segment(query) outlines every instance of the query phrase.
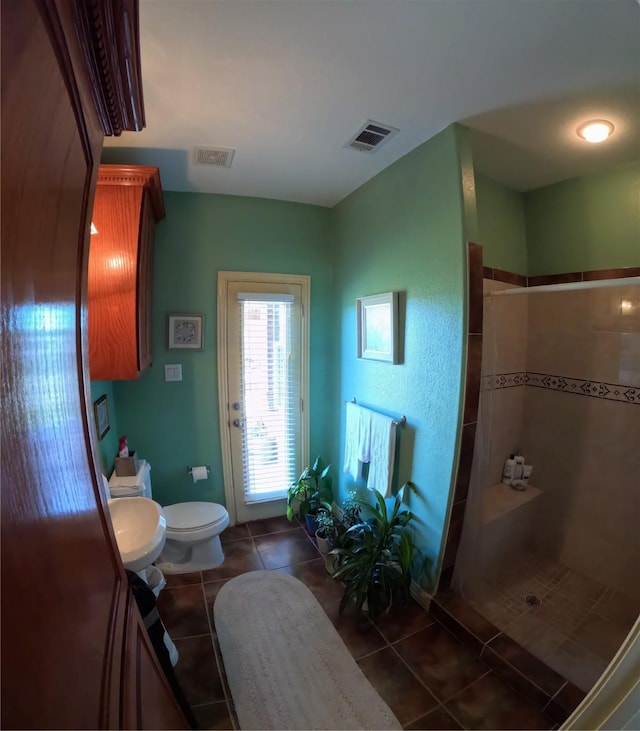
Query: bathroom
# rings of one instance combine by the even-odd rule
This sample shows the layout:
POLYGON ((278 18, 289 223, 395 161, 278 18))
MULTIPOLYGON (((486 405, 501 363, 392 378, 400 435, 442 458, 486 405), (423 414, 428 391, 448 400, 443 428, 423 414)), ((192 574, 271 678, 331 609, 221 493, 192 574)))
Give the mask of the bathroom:
MULTIPOLYGON (((154 276, 153 339, 156 344, 153 367, 136 381, 92 383, 93 399, 107 393, 112 429, 99 445, 106 465, 117 446, 116 435, 126 433, 132 446, 151 463, 154 497, 163 504, 193 500, 224 502, 219 433, 215 341, 217 270, 312 273, 311 332, 311 450, 340 465, 344 429, 343 402, 353 397, 387 412, 408 416, 400 440, 398 482, 412 479, 421 489, 410 505, 420 520, 419 547, 431 561, 431 572, 423 578, 423 589, 433 594, 440 576, 449 570, 450 552, 443 556, 440 548, 447 536, 460 397, 465 292, 463 246, 465 239, 482 244, 484 267, 530 276, 633 266, 636 258, 637 207, 627 203, 638 176, 638 165, 625 166, 523 195, 501 185, 475 170, 475 201, 459 202, 454 185, 473 165, 469 131, 455 124, 392 166, 332 209, 270 200, 164 191, 167 218, 157 226, 154 276), (395 367, 355 359, 355 298, 385 289, 405 292, 403 361, 395 367), (166 314, 170 312, 201 312, 205 314, 205 350, 191 353, 166 350, 166 314), (607 205, 591 207, 592 235, 585 237, 581 222, 584 214, 577 190, 591 203, 600 194, 607 205), (213 468, 208 480, 194 483, 187 472, 187 465, 207 464, 213 468), (182 364, 183 382, 164 382, 164 365, 178 362, 182 364), (556 219, 547 213, 564 195, 579 200, 571 206, 558 203, 556 219), (603 246, 603 231, 611 232, 614 220, 620 235, 603 246), (435 173, 416 184, 425 165, 435 173), (477 219, 466 214, 477 206, 477 219), (442 247, 443 236, 452 246, 442 247), (174 277, 179 264, 182 277, 174 277)), ((132 152, 106 147, 104 162, 125 162, 132 152)), ((338 469, 339 499, 344 499, 349 485, 338 469)), ((526 344, 526 328, 516 328, 514 340, 526 344)), ((533 483, 542 466, 536 463, 533 483)), ((484 344, 489 342, 485 321, 484 344)))
MULTIPOLYGON (((149 101, 146 133, 110 140, 103 158, 160 165, 166 186, 168 218, 158 225, 153 325, 155 364, 136 381, 88 383, 87 264, 92 201, 104 135, 142 128, 145 120, 137 55, 138 3, 28 2, 3 4, 3 61, 3 236, 3 354, 7 359, 3 382, 3 719, 8 727, 159 727, 183 723, 158 671, 124 576, 107 508, 100 494, 98 452, 108 475, 119 435, 153 465, 154 496, 163 503, 186 500, 223 501, 216 404, 216 272, 224 268, 304 272, 313 277, 311 308, 310 449, 335 463, 339 501, 351 485, 339 471, 344 437, 344 402, 351 399, 408 419, 401 432, 397 482, 412 478, 419 490, 409 500, 417 520, 416 540, 428 563, 417 590, 433 594, 451 584, 465 507, 475 432, 481 367, 479 319, 467 316, 467 280, 473 279, 472 299, 477 299, 478 250, 472 247, 474 266, 467 271, 467 241, 484 245, 486 267, 529 275, 637 266, 637 218, 633 218, 621 245, 612 249, 609 225, 601 257, 582 250, 582 230, 568 260, 549 256, 548 267, 534 269, 531 257, 513 266, 508 252, 478 219, 482 173, 492 176, 473 147, 470 130, 453 122, 474 111, 500 108, 508 118, 522 98, 553 101, 554 95, 594 88, 588 62, 598 69, 598 52, 616 57, 595 86, 619 99, 617 82, 637 78, 628 53, 637 47, 631 23, 624 22, 638 7, 617 4, 615 43, 603 29, 610 13, 575 13, 556 4, 528 36, 532 56, 510 53, 523 42, 469 4, 482 29, 451 4, 458 45, 434 23, 414 24, 408 11, 431 5, 389 3, 375 19, 383 37, 388 39, 388 16, 424 50, 426 31, 445 40, 440 64, 410 64, 434 91, 456 91, 467 107, 449 112, 407 84, 384 84, 393 96, 410 89, 409 103, 428 100, 431 109, 414 126, 414 136, 401 135, 376 158, 341 149, 334 151, 350 174, 361 164, 361 176, 330 174, 335 198, 313 199, 318 205, 282 203, 260 198, 180 193, 167 172, 172 162, 186 163, 187 149, 155 150, 149 137, 161 122, 180 130, 190 126, 188 102, 176 103, 184 69, 168 52, 171 42, 150 46, 171 70, 144 86, 148 101, 156 89, 162 110, 149 101), (396 366, 356 360, 355 298, 391 289, 400 293, 400 358, 396 366), (166 316, 177 311, 203 314, 204 348, 178 356, 166 348, 166 316), (525 85, 503 57, 477 81, 458 50, 467 39, 486 46, 492 37, 533 86, 525 85), (597 28, 604 42, 587 53, 580 32, 561 39, 555 13, 570 27, 597 28), (563 80, 547 72, 567 57, 584 59, 563 80), (453 50, 463 62, 458 83, 443 85, 453 50), (101 400, 101 428, 107 417, 111 428, 99 442, 91 403, 101 400), (209 478, 194 483, 187 468, 210 465, 209 478), (182 369, 182 381, 164 381, 164 365, 182 369), (499 75, 506 83, 502 97, 494 96, 499 75)), ((487 726, 490 711, 507 709, 498 726, 514 728, 543 722, 518 694, 452 637, 450 630, 414 604, 409 614, 384 628, 351 626, 347 631, 370 669, 384 670, 404 727, 439 726, 487 726), (435 671, 442 694, 436 699, 406 658, 413 654, 421 674, 435 671), (430 663, 430 652, 454 645, 460 663, 430 663)), ((217 576, 264 566, 306 574, 316 549, 301 528, 281 520, 259 526, 230 526, 224 533, 226 559, 217 576), (240 562, 241 545, 257 549, 240 562)), ((203 607, 205 626, 193 626, 189 593, 210 604, 218 582, 172 575, 160 598, 182 623, 180 672, 197 687, 200 675, 220 670, 208 611, 203 607)), ((255 43, 234 43, 240 57, 268 75, 277 65, 264 63, 263 48, 288 53, 299 36, 277 22, 286 43, 264 42, 269 25, 258 22, 260 3, 246 17, 255 27, 255 43)), ((212 114, 230 117, 238 130, 239 109, 217 94, 201 94, 212 114)), ((235 12, 240 3, 177 3, 165 10, 186 21, 189 7, 235 12)), ((355 16, 362 45, 330 34, 347 53, 374 48, 355 16)), ((513 21, 526 30, 539 11, 534 3, 514 10, 513 21)), ((205 33, 198 49, 210 49, 213 30, 224 36, 224 25, 192 26, 192 34, 205 33)), ((199 705, 231 706, 219 675, 214 698, 199 698, 199 705)), ((345 63, 325 76, 333 87, 348 69, 360 77, 358 65, 345 63)), ((144 3, 146 28, 167 4, 144 3)), ((307 182, 317 180, 301 155, 299 170, 307 182)), ((301 199, 297 192, 267 189, 274 197, 301 199)), ((456 598, 447 592, 432 597, 435 608, 456 598)), ((582 168, 578 192, 590 189, 588 169, 582 168)), ((586 149, 570 123, 573 149, 586 149)), ((625 220, 615 193, 608 207, 625 220)), ((260 165, 248 165, 252 182, 259 181, 260 165)), ((299 13, 322 11, 322 3, 309 3, 299 13)), ((561 702, 561 691, 546 703, 551 712, 561 702)), ((340 589, 324 571, 322 578, 334 593, 340 589)), ((529 451, 537 476, 544 464, 529 451)), ((333 10, 325 19, 344 31, 333 10)), ((247 106, 253 116, 258 98, 251 94, 247 106)), ((343 85, 351 99, 358 82, 343 85)), ((562 722, 547 714, 544 728, 562 722)), ((171 37, 179 23, 163 23, 171 37)), ((323 107, 337 117, 336 101, 323 107)), ((631 158, 613 159, 610 169, 631 158)), ((327 611, 337 603, 327 596, 327 611)))

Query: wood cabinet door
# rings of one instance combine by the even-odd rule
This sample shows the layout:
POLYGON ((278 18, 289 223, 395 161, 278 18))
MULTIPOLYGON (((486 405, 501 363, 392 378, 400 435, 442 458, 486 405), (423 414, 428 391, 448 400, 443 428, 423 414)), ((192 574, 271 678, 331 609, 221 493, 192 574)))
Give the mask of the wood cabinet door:
POLYGON ((139 372, 137 320, 138 313, 139 238, 144 191, 141 186, 118 186, 98 184, 92 214, 96 232, 91 238, 90 245, 88 290, 89 310, 90 371, 92 380, 137 379, 139 372))
POLYGON ((78 13, 89 4, 67 0, 7 0, 2 2, 2 212, 1 333, 2 378, 0 382, 2 439, 1 542, 2 728, 117 728, 142 724, 146 717, 157 728, 185 728, 184 720, 152 655, 131 600, 104 503, 97 486, 87 362, 86 276, 90 215, 104 127, 85 99, 89 81, 78 78, 83 56, 78 39, 78 13), (138 679, 132 699, 125 691, 124 667, 138 679))

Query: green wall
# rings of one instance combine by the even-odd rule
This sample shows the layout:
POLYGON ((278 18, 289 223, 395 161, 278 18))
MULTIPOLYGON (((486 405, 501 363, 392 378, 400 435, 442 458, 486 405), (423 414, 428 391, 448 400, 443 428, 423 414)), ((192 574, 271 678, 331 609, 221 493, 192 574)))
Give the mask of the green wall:
POLYGON ((217 387, 216 322, 217 272, 225 270, 311 274, 311 291, 310 452, 328 454, 336 438, 330 425, 334 373, 332 301, 332 262, 329 208, 254 198, 190 193, 164 192, 167 217, 157 226, 154 265, 153 324, 153 366, 136 381, 113 382, 120 429, 128 435, 129 445, 150 462, 154 497, 162 504, 194 500, 210 500, 225 504, 221 460, 217 387), (205 352, 166 351, 166 315, 172 312, 205 314, 205 352), (186 472, 189 465, 210 465, 210 479, 194 484, 186 472), (164 382, 164 364, 182 363, 183 382, 164 382))
POLYGON ((107 395, 107 403, 109 415, 110 429, 102 440, 98 443, 98 447, 101 472, 109 478, 113 470, 114 460, 118 447, 118 439, 120 435, 118 430, 117 407, 115 402, 112 382, 106 381, 91 381, 91 393, 92 401, 94 402, 103 395, 107 395))
MULTIPOLYGON (((370 180, 334 208, 338 356, 339 379, 338 408, 340 467, 344 456, 344 402, 354 397, 362 404, 392 415, 406 414, 408 423, 399 433, 400 444, 397 485, 412 479, 420 492, 409 497, 409 505, 417 517, 416 543, 433 565, 425 584, 432 590, 446 525, 457 451, 461 409, 462 367, 465 357, 466 249, 460 145, 468 152, 464 130, 454 125, 419 147, 370 180), (403 362, 397 365, 356 359, 356 298, 392 290, 401 291, 401 337, 404 341, 403 362)), ((341 469, 336 470, 340 502, 354 485, 341 469)), ((469 200, 469 233, 474 234, 473 181, 463 191, 469 200)), ((360 485, 359 494, 367 494, 360 485)))
POLYGON ((479 236, 477 242, 483 246, 483 264, 488 267, 497 268, 523 275, 528 275, 528 257, 523 198, 522 194, 506 187, 487 177, 476 172, 475 179, 479 236))
POLYGON ((634 163, 601 173, 573 179, 525 193, 524 204, 529 261, 529 276, 611 268, 640 266, 640 163, 634 163))

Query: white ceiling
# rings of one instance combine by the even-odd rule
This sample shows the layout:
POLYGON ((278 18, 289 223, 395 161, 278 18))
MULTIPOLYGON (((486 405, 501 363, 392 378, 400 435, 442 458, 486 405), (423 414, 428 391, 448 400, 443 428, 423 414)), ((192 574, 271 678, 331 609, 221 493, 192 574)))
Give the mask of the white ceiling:
POLYGON ((471 127, 476 169, 517 190, 526 190, 640 158, 640 6, 633 0, 140 0, 142 63, 147 129, 107 141, 103 161, 159 165, 164 189, 265 197, 331 206, 400 157, 457 120, 471 127), (370 118, 402 130, 373 155, 344 148, 344 144, 370 118), (602 116, 615 123, 615 134, 603 145, 591 145, 577 138, 574 130, 582 120, 602 116), (193 165, 193 149, 197 144, 237 149, 231 169, 193 165))

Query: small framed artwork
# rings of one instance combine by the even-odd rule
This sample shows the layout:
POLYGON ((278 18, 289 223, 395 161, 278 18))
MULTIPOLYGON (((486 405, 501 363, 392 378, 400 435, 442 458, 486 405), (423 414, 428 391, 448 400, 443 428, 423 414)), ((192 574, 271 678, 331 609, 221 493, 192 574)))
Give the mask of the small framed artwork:
POLYGON ((204 315, 194 315, 170 314, 168 317, 168 349, 189 349, 202 351, 204 344, 204 315))
POLYGON ((388 292, 383 294, 357 298, 357 354, 358 358, 394 363, 398 363, 398 292, 388 292))
POLYGON ((99 440, 103 439, 110 429, 107 395, 104 394, 94 402, 94 416, 99 440))

